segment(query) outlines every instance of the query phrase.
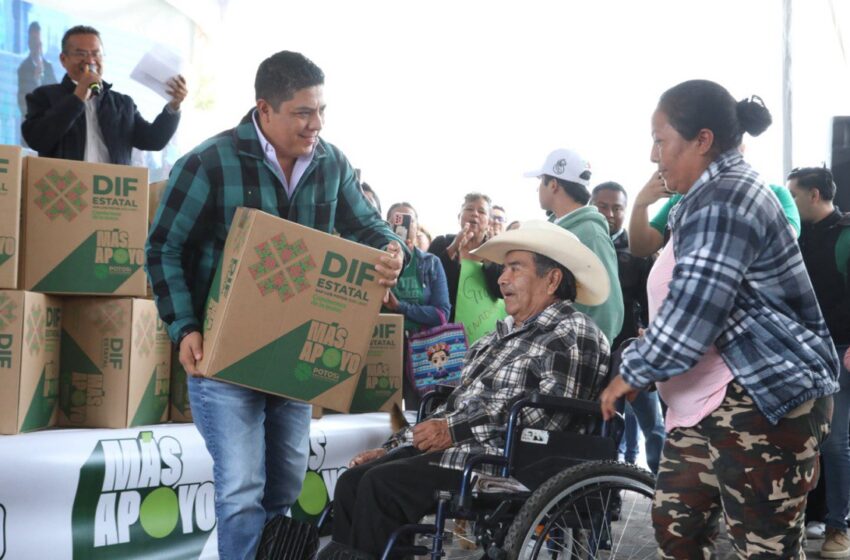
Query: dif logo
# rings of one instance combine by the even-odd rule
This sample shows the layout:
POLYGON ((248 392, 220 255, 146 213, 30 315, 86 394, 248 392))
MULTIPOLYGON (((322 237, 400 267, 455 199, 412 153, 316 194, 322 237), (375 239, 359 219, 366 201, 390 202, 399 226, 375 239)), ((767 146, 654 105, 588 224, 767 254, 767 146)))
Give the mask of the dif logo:
POLYGON ((360 286, 366 281, 370 281, 376 279, 373 273, 375 270, 375 266, 369 263, 359 261, 358 259, 353 259, 349 262, 343 255, 328 251, 321 269, 321 273, 330 278, 343 279, 348 283, 360 286))
POLYGON ((5 333, 0 335, 0 368, 7 369, 12 369, 13 354, 12 350, 13 346, 14 338, 12 334, 5 333))
POLYGON ((133 191, 138 190, 138 179, 130 177, 111 177, 96 175, 93 178, 93 193, 100 196, 109 195, 124 197, 129 197, 133 191))
MULTIPOLYGON (((0 196, 9 193, 8 188, 2 176, 8 174, 8 168, 10 161, 4 158, 0 158, 0 196)), ((0 558, 2 558, 2 552, 0 552, 0 558)))
POLYGON ((389 323, 380 323, 375 325, 373 332, 373 338, 380 338, 384 339, 389 338, 395 335, 396 331, 396 325, 389 323))

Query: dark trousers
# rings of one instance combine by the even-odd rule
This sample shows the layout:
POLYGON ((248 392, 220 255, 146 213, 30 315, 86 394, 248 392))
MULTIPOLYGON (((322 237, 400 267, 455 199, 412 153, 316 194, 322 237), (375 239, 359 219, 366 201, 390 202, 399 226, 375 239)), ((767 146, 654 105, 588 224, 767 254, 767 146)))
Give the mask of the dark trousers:
POLYGON ((333 507, 333 541, 347 545, 380 558, 389 537, 395 529, 405 524, 418 522, 423 516, 436 511, 437 501, 435 494, 438 490, 458 490, 462 476, 460 471, 433 466, 428 463, 439 458, 440 452, 424 454, 412 447, 404 447, 376 460, 345 471, 338 480, 335 488, 333 507))

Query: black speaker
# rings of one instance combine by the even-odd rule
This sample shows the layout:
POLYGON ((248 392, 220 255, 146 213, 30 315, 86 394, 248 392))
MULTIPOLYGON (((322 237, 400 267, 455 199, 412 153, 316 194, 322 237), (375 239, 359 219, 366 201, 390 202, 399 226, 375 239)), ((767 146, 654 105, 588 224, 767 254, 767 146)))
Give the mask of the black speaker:
POLYGON ((831 167, 837 190, 834 202, 844 213, 850 211, 850 116, 833 116, 831 167))

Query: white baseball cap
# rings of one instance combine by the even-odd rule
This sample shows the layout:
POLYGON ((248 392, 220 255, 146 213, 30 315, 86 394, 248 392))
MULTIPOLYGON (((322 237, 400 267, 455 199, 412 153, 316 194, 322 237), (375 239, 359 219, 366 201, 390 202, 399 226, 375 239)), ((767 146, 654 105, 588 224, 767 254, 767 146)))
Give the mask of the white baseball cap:
POLYGON ((543 175, 547 175, 571 182, 577 183, 586 187, 590 187, 590 180, 580 177, 584 172, 590 170, 590 164, 581 156, 576 151, 568 149, 556 149, 548 155, 544 163, 540 169, 524 173, 525 177, 538 177, 543 175))

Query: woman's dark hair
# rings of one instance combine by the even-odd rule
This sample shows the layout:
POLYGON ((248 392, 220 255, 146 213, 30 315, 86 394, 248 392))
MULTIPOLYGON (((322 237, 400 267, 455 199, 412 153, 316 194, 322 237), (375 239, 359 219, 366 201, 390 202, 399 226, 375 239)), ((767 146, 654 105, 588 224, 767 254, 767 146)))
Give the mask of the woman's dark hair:
POLYGON ((365 197, 365 193, 369 193, 374 201, 374 205, 380 215, 382 213, 380 201, 376 192, 371 187, 367 182, 361 182, 360 185, 361 189, 365 197))
POLYGON ((386 219, 388 222, 390 218, 394 211, 396 211, 398 208, 405 207, 409 208, 412 212, 415 218, 418 220, 418 214, 416 210, 410 203, 402 201, 403 202, 398 202, 391 205, 388 210, 386 215, 386 219))
POLYGON ((559 300, 575 301, 577 291, 576 280, 573 274, 565 267, 547 256, 534 252, 532 254, 535 267, 535 271, 538 278, 541 278, 551 270, 556 268, 562 271, 562 279, 554 295, 559 300))
POLYGON ((772 122, 772 117, 760 97, 754 96, 737 102, 726 89, 714 82, 706 80, 691 80, 679 84, 666 91, 659 100, 658 109, 666 115, 671 125, 686 140, 693 140, 703 128, 711 130, 714 136, 713 153, 718 154, 739 146, 744 132, 756 137, 766 130, 772 122))

